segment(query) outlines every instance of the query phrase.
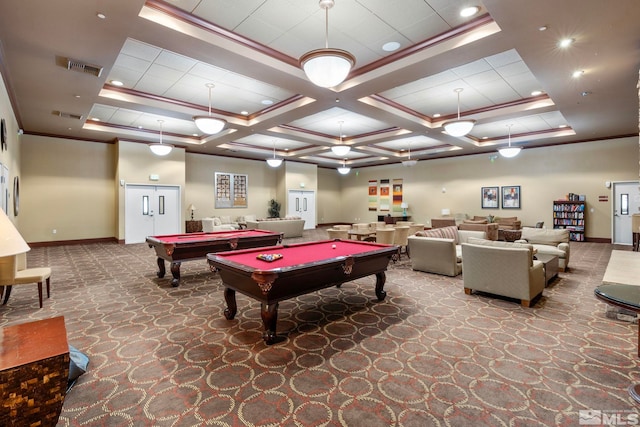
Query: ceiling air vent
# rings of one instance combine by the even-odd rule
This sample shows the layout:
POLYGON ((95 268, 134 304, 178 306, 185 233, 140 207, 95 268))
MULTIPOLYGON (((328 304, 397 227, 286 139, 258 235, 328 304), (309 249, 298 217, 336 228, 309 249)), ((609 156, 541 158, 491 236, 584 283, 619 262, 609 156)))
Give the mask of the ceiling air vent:
POLYGON ((100 76, 103 70, 103 67, 86 63, 78 60, 67 58, 67 69, 80 72, 94 75, 98 77, 100 76))
POLYGON ((83 116, 78 114, 69 113, 67 112, 55 111, 54 114, 59 116, 63 118, 67 118, 79 120, 82 120, 83 116))

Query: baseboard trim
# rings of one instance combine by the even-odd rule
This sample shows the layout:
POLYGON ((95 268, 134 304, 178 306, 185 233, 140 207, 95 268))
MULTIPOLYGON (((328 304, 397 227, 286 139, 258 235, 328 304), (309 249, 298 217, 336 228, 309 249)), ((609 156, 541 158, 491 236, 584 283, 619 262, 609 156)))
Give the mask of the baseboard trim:
POLYGON ((66 245, 85 244, 102 243, 106 243, 119 242, 117 238, 111 237, 107 238, 83 239, 72 240, 58 241, 36 242, 28 242, 28 245, 32 247, 42 247, 57 246, 66 245))

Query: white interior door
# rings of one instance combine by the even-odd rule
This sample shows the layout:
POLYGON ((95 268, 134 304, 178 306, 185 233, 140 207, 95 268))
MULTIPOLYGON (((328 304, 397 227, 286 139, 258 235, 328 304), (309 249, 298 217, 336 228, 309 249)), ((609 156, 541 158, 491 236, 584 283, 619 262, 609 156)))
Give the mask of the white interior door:
POLYGON ((287 216, 298 216, 305 220, 304 229, 315 229, 316 223, 315 192, 310 190, 289 190, 287 209, 287 216))
POLYGON ((180 188, 176 186, 126 185, 125 190, 125 243, 143 243, 147 236, 173 234, 181 233, 180 205, 180 188))
POLYGON ((612 234, 614 244, 628 245, 632 245, 631 215, 635 213, 640 213, 640 192, 639 183, 637 182, 621 182, 613 183, 613 200, 612 207, 613 211, 612 222, 613 229, 612 234))

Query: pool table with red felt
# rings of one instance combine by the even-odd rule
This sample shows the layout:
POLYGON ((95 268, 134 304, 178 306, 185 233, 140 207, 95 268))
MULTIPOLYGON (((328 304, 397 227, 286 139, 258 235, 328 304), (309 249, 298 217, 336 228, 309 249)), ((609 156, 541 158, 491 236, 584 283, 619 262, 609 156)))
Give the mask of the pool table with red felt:
POLYGON ((150 247, 155 248, 158 268, 157 276, 162 279, 166 273, 165 266, 165 260, 171 263, 172 281, 172 286, 178 287, 180 278, 180 262, 199 259, 203 260, 208 253, 277 245, 282 242, 283 233, 256 229, 243 229, 244 230, 207 232, 154 236, 147 237, 146 241, 150 247))
POLYGON ((397 253, 397 246, 360 241, 335 239, 240 251, 207 254, 207 258, 212 270, 219 273, 225 288, 224 295, 227 306, 224 316, 231 321, 238 311, 235 296, 237 291, 261 302, 261 316, 264 326, 263 339, 267 345, 276 342, 276 330, 278 302, 314 291, 375 274, 376 278, 375 291, 378 300, 382 301, 387 294, 383 289, 386 278, 385 272, 393 255, 397 253), (280 259, 270 262, 258 259, 261 254, 274 254, 283 255, 280 259))

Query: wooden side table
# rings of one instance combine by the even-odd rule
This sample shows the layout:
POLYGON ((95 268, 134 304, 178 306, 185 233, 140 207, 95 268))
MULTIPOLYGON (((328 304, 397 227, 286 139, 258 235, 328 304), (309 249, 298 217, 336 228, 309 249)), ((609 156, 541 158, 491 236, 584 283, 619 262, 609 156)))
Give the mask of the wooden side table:
POLYGON ((185 227, 186 233, 202 232, 203 231, 202 226, 202 221, 200 220, 188 220, 186 221, 185 222, 185 227))
POLYGON ((63 316, 0 328, 0 403, 0 426, 26 426, 30 425, 55 426, 59 418, 66 393, 69 374, 69 349, 63 316))

